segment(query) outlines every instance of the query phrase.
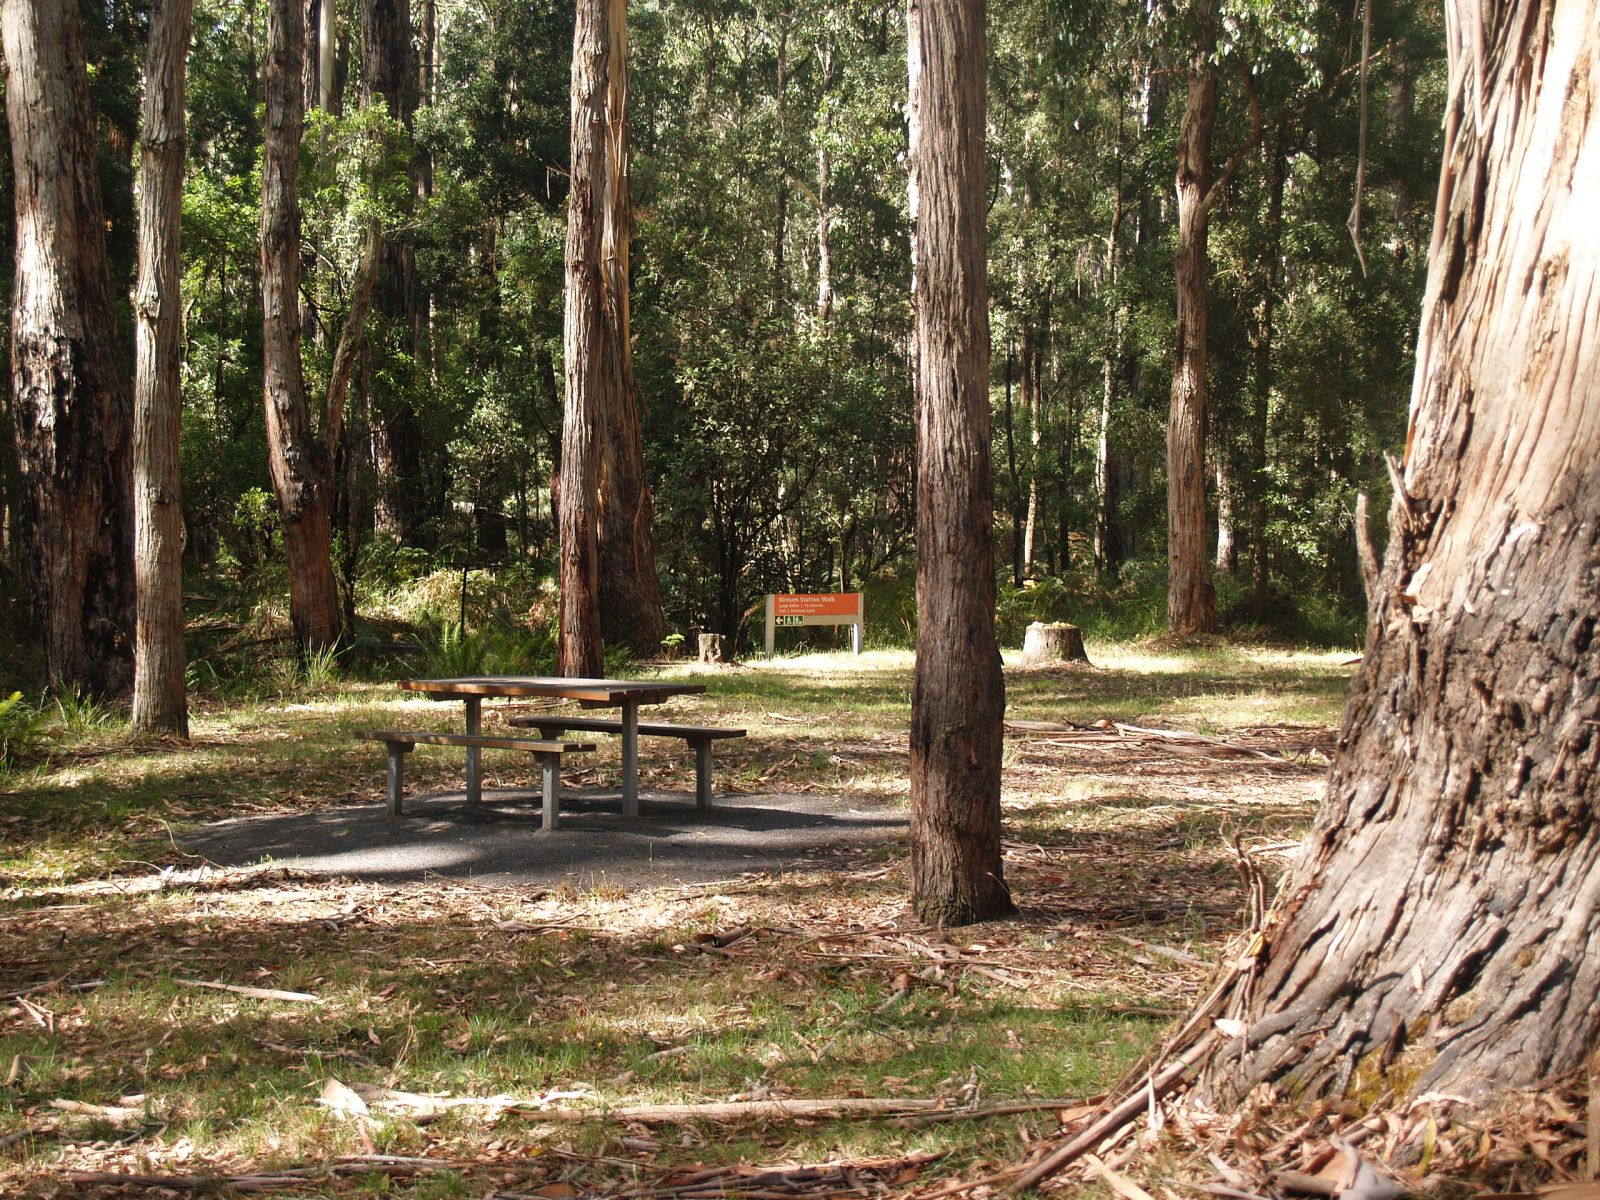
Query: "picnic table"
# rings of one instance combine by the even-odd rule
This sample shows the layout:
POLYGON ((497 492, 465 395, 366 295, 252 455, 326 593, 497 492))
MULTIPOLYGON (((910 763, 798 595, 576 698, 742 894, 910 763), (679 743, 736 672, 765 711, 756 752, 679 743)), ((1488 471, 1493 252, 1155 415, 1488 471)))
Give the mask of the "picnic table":
MULTIPOLYGON (((515 699, 546 698, 576 701, 586 708, 621 707, 620 734, 622 741, 622 797, 624 817, 639 816, 638 767, 639 709, 677 696, 705 693, 705 685, 656 681, 522 676, 478 676, 454 678, 406 680, 398 685, 403 689, 422 693, 437 701, 463 701, 467 736, 481 738, 481 705, 485 698, 515 699)), ((467 743, 467 802, 476 804, 481 799, 480 746, 467 743)))

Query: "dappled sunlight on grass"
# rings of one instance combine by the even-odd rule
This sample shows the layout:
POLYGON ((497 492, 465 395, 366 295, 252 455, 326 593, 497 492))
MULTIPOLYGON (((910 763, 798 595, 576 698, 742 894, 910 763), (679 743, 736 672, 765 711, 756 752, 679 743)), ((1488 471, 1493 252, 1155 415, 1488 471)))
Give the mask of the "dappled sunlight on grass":
MULTIPOLYGON (((0 1095, 0 1138, 28 1131, 0 1161, 0 1192, 21 1194, 67 1167, 168 1170, 296 1163, 371 1151, 479 1161, 556 1162, 551 1142, 610 1161, 713 1163, 937 1151, 945 1168, 1017 1153, 1054 1130, 1048 1113, 922 1125, 877 1120, 623 1133, 599 1121, 564 1124, 464 1107, 425 1121, 400 1113, 343 1121, 315 1102, 325 1081, 467 1097, 577 1092, 577 1107, 772 1096, 1011 1099, 1092 1094, 1118 1075, 1190 1000, 1240 917, 1232 838, 1281 856, 1309 819, 1350 673, 1347 656, 1236 648, 1178 652, 1090 644, 1091 666, 1009 669, 1003 792, 1006 879, 1022 910, 1017 919, 942 936, 907 919, 905 846, 893 837, 845 863, 751 873, 710 887, 621 887, 605 880, 488 888, 441 877, 471 866, 441 840, 427 882, 398 887, 314 877, 280 864, 216 871, 182 850, 184 830, 229 817, 296 821, 382 801, 382 753, 351 735, 365 727, 458 728, 462 712, 379 684, 348 683, 232 705, 198 702, 188 745, 138 740, 119 727, 89 727, 1 785, 0 931, 18 998, 0 1016, 0 1067, 18 1062, 18 1084, 0 1095), (1211 735, 1215 743, 1119 736, 1113 722, 1211 735), (204 983, 311 994, 299 1003, 200 987, 204 983)), ((717 748, 719 790, 848 798, 904 812, 912 656, 878 652, 796 655, 724 668, 674 663, 663 672, 707 684, 707 695, 676 699, 653 716, 747 728, 750 736, 717 748)), ((408 787, 460 788, 460 754, 423 749, 408 760, 408 787)), ((641 758, 645 786, 685 792, 693 762, 650 746, 641 758)), ((469 1173, 426 1181, 382 1180, 390 1195, 484 1194, 485 1182, 469 1173)), ((485 761, 491 787, 527 786, 533 766, 505 755, 485 761)), ((614 740, 573 770, 608 787, 619 759, 614 740)), ((521 708, 486 706, 488 729, 521 708)))

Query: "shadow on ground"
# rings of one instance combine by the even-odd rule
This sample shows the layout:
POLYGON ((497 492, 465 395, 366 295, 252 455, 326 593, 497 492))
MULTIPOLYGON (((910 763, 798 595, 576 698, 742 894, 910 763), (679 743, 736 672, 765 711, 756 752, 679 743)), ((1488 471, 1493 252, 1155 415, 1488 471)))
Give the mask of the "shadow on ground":
POLYGON ((903 839, 907 818, 902 810, 880 802, 801 795, 753 795, 720 801, 704 812, 695 810, 692 799, 670 793, 642 791, 640 818, 625 821, 616 789, 567 790, 562 797, 562 828, 547 832, 540 827, 539 793, 528 788, 486 792, 483 803, 469 806, 460 790, 408 798, 406 814, 395 819, 378 804, 230 819, 193 828, 179 840, 183 849, 224 867, 268 861, 309 873, 393 884, 415 883, 436 877, 518 886, 593 885, 604 883, 624 887, 703 882, 746 874, 835 867, 903 839))

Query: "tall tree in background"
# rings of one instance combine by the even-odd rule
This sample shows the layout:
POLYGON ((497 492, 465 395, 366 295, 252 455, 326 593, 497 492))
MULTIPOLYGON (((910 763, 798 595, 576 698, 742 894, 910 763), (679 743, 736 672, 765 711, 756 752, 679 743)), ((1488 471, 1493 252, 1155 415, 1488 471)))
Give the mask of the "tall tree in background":
POLYGON ((186 63, 192 24, 193 0, 156 0, 151 12, 141 141, 138 279, 134 298, 136 350, 133 423, 135 554, 137 609, 132 720, 136 729, 187 734, 182 569, 184 534, 180 500, 181 358, 181 278, 180 233, 186 136, 186 63))
POLYGON ((1003 879, 1000 838, 1000 779, 1004 686, 996 637, 986 252, 986 17, 984 0, 910 0, 908 11, 910 194, 914 227, 915 384, 917 431, 917 643, 911 735, 912 905, 921 920, 958 925, 1003 915, 1013 908, 1003 879))
POLYGON ((1249 1036, 1211 1063, 1218 1083, 1239 1096, 1266 1079, 1307 1097, 1404 1082, 1414 1092, 1461 1093, 1531 1086, 1581 1066, 1600 1035, 1600 786, 1600 676, 1595 667, 1600 595, 1600 213, 1600 108, 1577 99, 1600 94, 1600 7, 1595 0, 1451 0, 1450 103, 1401 490, 1390 509, 1391 541, 1371 609, 1366 654, 1348 707, 1323 810, 1268 926, 1263 960, 1234 999, 1249 1036))
POLYGON ((656 582, 652 498, 644 476, 642 440, 632 359, 629 285, 630 223, 626 0, 578 0, 571 79, 571 168, 566 261, 565 322, 566 396, 562 455, 560 664, 565 674, 599 674, 602 640, 645 654, 658 650, 666 629, 656 582))
MULTIPOLYGON (((596 352, 580 360, 585 386, 595 389, 602 442, 598 486, 599 588, 602 638, 610 644, 627 646, 640 657, 658 652, 667 631, 657 584, 653 498, 645 474, 638 390, 633 369, 630 284, 630 245, 632 218, 630 191, 631 152, 628 125, 628 44, 626 0, 579 0, 580 6, 605 10, 606 52, 591 63, 597 74, 590 97, 587 159, 600 168, 588 197, 602 208, 588 228, 598 233, 595 289, 579 293, 590 319, 598 321, 596 352)), ((572 345, 568 342, 568 389, 573 379, 572 345)), ((573 162, 578 161, 575 114, 573 162)), ((569 310, 579 296, 568 295, 569 310)))
MULTIPOLYGON (((416 537, 419 518, 421 435, 417 412, 403 388, 390 387, 386 395, 374 398, 372 441, 378 474, 377 516, 379 525, 387 532, 409 539, 416 537)), ((364 104, 383 100, 389 116, 410 135, 413 128, 420 84, 412 39, 410 0, 363 0, 361 7, 361 39, 364 104)), ((426 318, 417 285, 415 244, 411 235, 385 237, 376 305, 394 352, 390 360, 405 358, 414 364, 420 355, 426 318)), ((398 367, 391 367, 390 374, 403 374, 398 367)))
MULTIPOLYGON (((620 232, 615 227, 618 175, 625 172, 625 125, 613 122, 613 107, 625 106, 625 80, 612 65, 613 55, 625 54, 626 32, 614 27, 613 17, 625 18, 625 4, 607 0, 578 0, 571 69, 571 146, 564 317, 566 387, 561 453, 558 671, 568 676, 598 676, 604 672, 601 626, 598 488, 603 452, 604 388, 622 386, 628 347, 615 344, 615 331, 625 329, 628 302, 627 271, 613 271, 620 232)), ((626 263, 628 233, 625 225, 619 238, 626 263)))
POLYGON ((1196 26, 1189 52, 1186 101, 1179 138, 1176 183, 1178 222, 1176 254, 1177 321, 1167 442, 1169 587, 1167 612, 1169 629, 1178 635, 1210 631, 1215 627, 1215 598, 1208 553, 1205 497, 1206 465, 1207 341, 1209 317, 1208 222, 1212 203, 1211 144, 1217 113, 1217 76, 1212 57, 1216 42, 1216 0, 1195 0, 1190 15, 1196 26))
POLYGON ((129 678, 134 620, 129 376, 119 340, 109 272, 82 27, 77 6, 30 0, 6 0, 0 13, 8 75, 5 86, 14 182, 16 242, 12 311, 11 375, 20 479, 19 507, 33 610, 42 632, 50 682, 104 694, 122 690, 129 678))
POLYGON ((266 124, 262 166, 261 250, 265 404, 270 469, 281 515, 291 594, 291 618, 297 644, 304 649, 322 649, 337 643, 341 630, 341 612, 332 568, 333 448, 337 445, 339 413, 331 408, 324 415, 321 437, 313 428, 301 355, 299 156, 304 127, 303 61, 306 36, 304 7, 295 0, 271 0, 268 7, 265 71, 266 124))

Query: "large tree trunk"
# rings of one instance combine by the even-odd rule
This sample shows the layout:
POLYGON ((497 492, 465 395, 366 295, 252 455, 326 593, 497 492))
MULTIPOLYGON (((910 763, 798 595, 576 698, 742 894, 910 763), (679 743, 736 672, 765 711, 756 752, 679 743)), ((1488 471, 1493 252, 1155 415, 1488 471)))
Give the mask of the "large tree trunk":
POLYGON ((151 12, 141 144, 138 281, 135 295, 136 361, 133 427, 135 554, 137 613, 132 721, 135 729, 187 734, 182 568, 184 539, 179 464, 182 401, 180 375, 182 318, 180 235, 186 132, 186 59, 191 35, 193 0, 156 0, 151 12))
POLYGON ((994 624, 993 496, 988 388, 985 154, 985 6, 982 0, 909 0, 908 27, 911 210, 914 222, 915 387, 918 436, 917 523, 918 636, 911 731, 912 905, 921 920, 956 925, 996 917, 1013 910, 1002 875, 1000 781, 1004 686, 994 624))
POLYGON ((297 644, 303 649, 321 650, 337 642, 342 627, 331 557, 331 534, 334 493, 330 450, 313 431, 300 353, 301 329, 299 291, 300 265, 299 153, 304 121, 301 70, 306 36, 303 6, 294 0, 270 0, 265 73, 266 110, 260 236, 262 264, 264 395, 270 469, 279 505, 291 592, 291 619, 297 644))
MULTIPOLYGON (((592 431, 573 429, 564 444, 563 461, 576 468, 564 476, 564 498, 576 519, 584 518, 591 485, 598 551, 593 587, 576 586, 570 600, 579 605, 598 600, 601 639, 642 655, 658 653, 666 628, 657 586, 653 533, 653 502, 644 474, 642 435, 631 353, 629 282, 630 224, 626 0, 579 0, 572 67, 572 129, 566 296, 567 422, 592 424, 592 431), (592 475, 583 457, 597 455, 592 475), (585 498, 573 494, 581 479, 585 498), (567 448, 580 456, 569 461, 567 448)), ((575 565, 587 552, 575 545, 575 565)))
POLYGON ((1208 232, 1211 139, 1217 111, 1217 80, 1210 56, 1214 40, 1212 0, 1196 0, 1194 15, 1201 29, 1189 60, 1187 101, 1180 132, 1176 186, 1178 209, 1178 239, 1175 260, 1177 287, 1177 329, 1167 442, 1168 493, 1169 627, 1174 634, 1209 632, 1215 627, 1215 599, 1210 573, 1205 502, 1205 464, 1207 333, 1209 315, 1208 232))
POLYGON ((1325 803, 1308 846, 1279 899, 1258 984, 1245 1009, 1248 1052, 1212 1064, 1235 1094, 1270 1079, 1305 1097, 1347 1090, 1465 1093, 1530 1086, 1582 1065, 1600 1033, 1600 678, 1595 651, 1600 607, 1600 225, 1600 109, 1579 99, 1600 94, 1600 10, 1594 0, 1455 0, 1450 24, 1452 93, 1401 492, 1391 511, 1391 542, 1370 617, 1367 651, 1346 715, 1325 803))
POLYGON ((117 328, 108 264, 82 28, 77 7, 30 0, 6 0, 0 13, 8 75, 5 88, 11 147, 16 221, 11 367, 19 480, 18 508, 34 615, 41 630, 51 684, 106 694, 119 692, 128 684, 135 617, 132 536, 130 381, 117 328))
POLYGON ((625 264, 628 232, 614 229, 616 178, 625 168, 625 143, 612 141, 626 129, 620 121, 612 127, 610 58, 626 51, 625 29, 612 29, 612 0, 578 0, 571 73, 571 166, 566 255, 564 334, 566 384, 561 461, 558 670, 566 676, 597 676, 603 669, 600 599, 599 488, 607 407, 604 388, 622 386, 624 347, 614 341, 628 304, 626 267, 621 272, 621 292, 615 290, 619 275, 605 257, 621 246, 625 264))

